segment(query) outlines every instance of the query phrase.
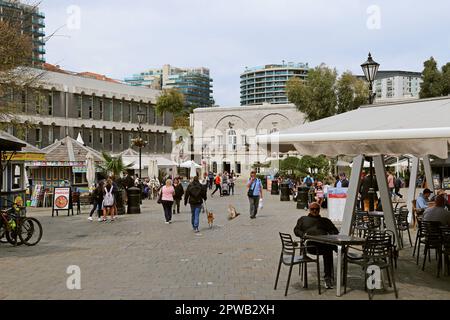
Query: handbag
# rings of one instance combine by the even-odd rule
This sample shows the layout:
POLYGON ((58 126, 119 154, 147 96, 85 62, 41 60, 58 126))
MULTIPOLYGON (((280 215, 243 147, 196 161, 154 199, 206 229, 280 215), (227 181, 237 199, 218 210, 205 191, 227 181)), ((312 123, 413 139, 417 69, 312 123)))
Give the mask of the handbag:
POLYGON ((254 196, 254 191, 257 181, 256 179, 250 187, 248 191, 248 197, 253 198, 254 196))
POLYGON ((162 189, 159 193, 157 202, 158 204, 162 204, 162 189))

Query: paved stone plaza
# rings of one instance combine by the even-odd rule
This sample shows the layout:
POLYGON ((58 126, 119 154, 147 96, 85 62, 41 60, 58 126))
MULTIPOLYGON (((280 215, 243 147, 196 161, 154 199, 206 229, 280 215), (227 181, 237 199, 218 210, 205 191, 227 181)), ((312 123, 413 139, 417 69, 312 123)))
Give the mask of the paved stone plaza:
MULTIPOLYGON (((88 222, 85 207, 81 216, 68 217, 63 215, 51 219, 51 209, 39 209, 29 210, 29 215, 38 217, 44 226, 44 237, 37 247, 13 247, 8 244, 0 246, 0 298, 5 299, 211 299, 285 299, 284 292, 287 276, 287 267, 282 268, 278 291, 273 290, 280 249, 279 231, 292 233, 297 219, 306 212, 295 208, 295 202, 280 202, 279 197, 266 195, 265 207, 255 220, 249 220, 247 199, 242 185, 237 189, 238 195, 221 198, 216 196, 207 203, 215 213, 216 219, 213 229, 208 229, 206 215, 201 216, 201 235, 195 235, 191 229, 189 208, 183 206, 181 214, 175 216, 171 225, 164 224, 162 208, 153 201, 145 201, 142 215, 122 216, 115 223, 88 222), (71 264, 81 268, 81 290, 68 290, 66 284, 68 276, 67 269, 71 264), (227 220, 227 207, 231 203, 243 215, 232 221, 227 220)), ((411 250, 408 246, 400 255, 399 264, 396 276, 400 299, 450 299, 450 276, 436 278, 436 261, 427 264, 425 273, 417 266, 411 256, 411 250)), ((322 282, 323 294, 319 296, 314 268, 310 268, 309 289, 302 289, 297 267, 293 273, 288 299, 368 299, 364 290, 362 270, 351 265, 349 272, 349 292, 340 298, 336 298, 336 290, 325 290, 322 282)), ((375 300, 394 299, 393 290, 376 293, 375 300)))

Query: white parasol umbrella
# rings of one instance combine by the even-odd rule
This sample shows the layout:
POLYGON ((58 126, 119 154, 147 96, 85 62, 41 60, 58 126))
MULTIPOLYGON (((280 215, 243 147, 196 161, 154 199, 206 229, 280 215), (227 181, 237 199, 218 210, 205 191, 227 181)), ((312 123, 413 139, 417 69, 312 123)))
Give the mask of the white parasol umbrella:
POLYGON ((95 188, 95 176, 96 174, 94 161, 94 157, 91 152, 87 152, 89 153, 86 156, 86 166, 87 170, 86 173, 86 177, 88 184, 89 189, 92 190, 95 188))
POLYGON ((190 177, 193 178, 196 176, 197 176, 197 171, 196 173, 197 166, 196 168, 194 161, 191 165, 190 170, 190 177))

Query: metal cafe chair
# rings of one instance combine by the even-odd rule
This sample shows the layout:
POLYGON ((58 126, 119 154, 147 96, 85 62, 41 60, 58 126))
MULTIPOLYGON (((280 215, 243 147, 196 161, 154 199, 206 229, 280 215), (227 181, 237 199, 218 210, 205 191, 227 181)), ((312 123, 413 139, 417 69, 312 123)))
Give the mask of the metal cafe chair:
POLYGON ((432 221, 422 221, 420 231, 421 229, 422 238, 419 240, 418 255, 419 258, 420 243, 424 244, 425 248, 424 249, 424 258, 423 262, 422 271, 424 271, 427 257, 428 256, 431 261, 430 253, 431 249, 435 249, 437 256, 438 260, 437 273, 437 277, 439 277, 442 265, 442 239, 440 226, 440 222, 432 221))
POLYGON ((395 297, 398 298, 398 292, 395 281, 393 262, 393 235, 392 235, 385 231, 370 231, 368 234, 361 254, 347 252, 344 258, 344 292, 346 292, 347 283, 348 263, 353 263, 361 266, 364 272, 364 280, 365 288, 368 292, 370 301, 373 297, 374 289, 367 289, 367 270, 369 266, 377 266, 382 270, 386 270, 389 286, 394 288, 395 297))
POLYGON ((448 226, 441 226, 442 246, 442 253, 444 260, 444 271, 447 276, 449 276, 450 274, 450 262, 449 258, 450 254, 450 227, 448 226))
POLYGON ((307 288, 307 263, 316 263, 318 284, 318 289, 319 295, 321 294, 320 279, 320 273, 319 258, 313 259, 307 255, 307 248, 317 248, 311 245, 305 246, 293 241, 291 235, 279 232, 282 246, 276 278, 274 290, 276 290, 279 278, 282 263, 283 264, 289 267, 289 272, 285 292, 285 296, 287 296, 292 270, 295 265, 299 265, 299 272, 301 272, 301 266, 304 266, 304 287, 307 288), (298 251, 298 254, 295 253, 298 251))
POLYGON ((401 244, 403 248, 403 233, 406 231, 408 234, 410 244, 412 247, 412 241, 410 231, 410 226, 408 220, 409 211, 406 207, 402 207, 398 209, 398 214, 395 214, 397 229, 399 235, 399 239, 401 243, 401 244))

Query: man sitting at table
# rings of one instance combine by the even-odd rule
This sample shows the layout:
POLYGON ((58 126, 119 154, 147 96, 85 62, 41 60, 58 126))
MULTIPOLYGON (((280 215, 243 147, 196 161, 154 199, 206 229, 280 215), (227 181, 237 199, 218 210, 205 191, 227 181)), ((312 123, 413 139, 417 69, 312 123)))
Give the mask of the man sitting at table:
POLYGON ((450 212, 445 209, 445 204, 446 200, 444 196, 442 195, 438 195, 435 199, 435 206, 433 207, 427 208, 424 213, 423 220, 426 221, 434 221, 439 222, 444 226, 450 226, 450 212))
MULTIPOLYGON (((294 230, 295 235, 302 238, 306 235, 317 235, 338 234, 339 232, 332 222, 327 218, 320 217, 320 212, 321 206, 317 203, 312 203, 310 206, 310 212, 308 216, 304 216, 299 219, 294 230)), ((308 249, 308 253, 313 254, 323 255, 325 274, 325 285, 327 289, 333 289, 332 275, 334 271, 333 264, 333 250, 336 250, 336 246, 314 242, 311 241, 307 243, 317 247, 318 251, 317 253, 314 249, 308 249)))
POLYGON ((419 197, 417 198, 416 205, 416 209, 421 210, 428 208, 428 200, 431 193, 430 189, 426 189, 422 192, 424 193, 419 194, 419 197))

